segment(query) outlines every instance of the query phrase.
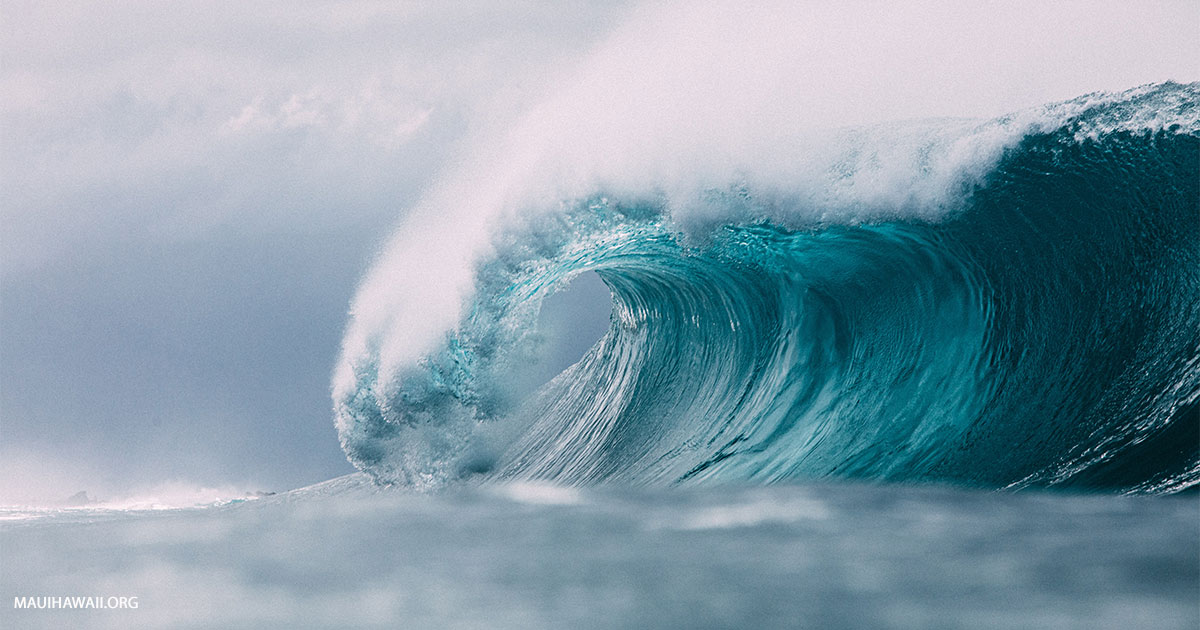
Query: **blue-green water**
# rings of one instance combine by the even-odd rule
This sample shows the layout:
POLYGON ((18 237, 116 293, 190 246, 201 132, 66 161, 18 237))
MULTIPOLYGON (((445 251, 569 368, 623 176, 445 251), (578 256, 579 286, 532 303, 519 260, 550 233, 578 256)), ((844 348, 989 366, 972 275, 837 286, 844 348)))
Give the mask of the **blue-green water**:
MULTIPOLYGON (((561 484, 771 482, 836 478, 949 483, 988 488, 1055 486, 1127 492, 1176 492, 1200 484, 1200 85, 1164 84, 1047 107, 1040 123, 1013 128, 1007 119, 965 126, 848 132, 820 178, 768 189, 743 182, 712 186, 683 202, 658 189, 592 194, 506 219, 477 263, 461 315, 419 360, 396 360, 387 350, 413 335, 411 325, 353 317, 333 394, 342 442, 353 464, 382 482, 425 488, 472 478, 539 479, 561 484), (537 314, 542 300, 574 275, 596 271, 612 292, 610 331, 578 362, 542 388, 525 386, 521 372, 538 350, 537 314), (902 178, 892 173, 886 146, 921 134, 902 178), (1008 138, 998 151, 978 148, 1002 131, 1008 138)), ((406 286, 417 273, 415 264, 377 271, 374 285, 406 286)), ((424 302, 398 295, 393 308, 419 319, 424 302)), ((370 312, 375 295, 366 290, 357 308, 370 312)))

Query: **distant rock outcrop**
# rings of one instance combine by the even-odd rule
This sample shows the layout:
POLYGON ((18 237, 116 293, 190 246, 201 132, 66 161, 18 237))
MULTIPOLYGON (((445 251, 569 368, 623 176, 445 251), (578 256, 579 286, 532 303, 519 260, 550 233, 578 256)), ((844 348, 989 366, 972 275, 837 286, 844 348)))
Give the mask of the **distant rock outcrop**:
POLYGON ((80 491, 63 500, 63 504, 67 506, 82 506, 97 502, 88 496, 86 491, 80 491))

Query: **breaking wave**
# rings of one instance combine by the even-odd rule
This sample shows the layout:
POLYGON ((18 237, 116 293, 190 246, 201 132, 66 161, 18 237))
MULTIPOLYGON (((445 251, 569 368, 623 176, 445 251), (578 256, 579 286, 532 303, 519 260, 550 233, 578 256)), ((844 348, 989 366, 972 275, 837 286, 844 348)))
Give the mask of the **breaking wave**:
POLYGON ((762 179, 750 169, 682 188, 668 181, 593 182, 566 195, 512 194, 509 180, 466 177, 427 205, 452 204, 454 191, 472 190, 458 201, 470 207, 503 206, 467 224, 433 211, 406 224, 356 297, 332 391, 339 435, 350 461, 380 482, 427 488, 465 478, 539 479, 563 484, 749 482, 831 478, 945 482, 986 487, 1062 486, 1137 492, 1175 492, 1200 485, 1200 84, 1166 84, 1086 97, 987 122, 954 120, 840 130, 805 139, 806 161, 762 179), (612 293, 610 330, 576 363, 545 384, 530 383, 527 366, 546 349, 536 324, 543 299, 589 270, 597 273, 612 293))

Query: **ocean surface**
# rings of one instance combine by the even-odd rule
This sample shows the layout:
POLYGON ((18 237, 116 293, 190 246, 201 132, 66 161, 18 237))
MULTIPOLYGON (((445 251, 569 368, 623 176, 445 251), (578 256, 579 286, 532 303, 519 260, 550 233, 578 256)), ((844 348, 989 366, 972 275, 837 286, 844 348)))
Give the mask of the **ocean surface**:
POLYGON ((824 628, 1200 628, 1200 84, 1167 83, 1076 98, 992 120, 934 120, 825 131, 797 140, 796 159, 743 169, 589 178, 564 188, 562 171, 514 158, 494 172, 448 176, 402 226, 358 289, 332 385, 335 426, 356 475, 275 496, 164 510, 10 507, 0 511, 2 627, 824 628), (562 340, 539 328, 544 301, 591 272, 610 292, 606 330, 577 360, 547 376, 543 368, 562 340), (12 607, 13 596, 138 596, 137 610, 27 610, 12 607))
POLYGON ((1038 491, 1008 492, 854 483, 642 489, 599 487, 580 489, 528 483, 490 484, 423 495, 379 488, 361 474, 273 497, 202 508, 134 512, 79 508, 19 515, 10 510, 0 525, 4 564, 0 577, 0 626, 11 628, 753 628, 1191 629, 1200 624, 1200 503, 1195 496, 1121 496, 1038 491), (13 609, 12 596, 137 596, 137 610, 13 609))

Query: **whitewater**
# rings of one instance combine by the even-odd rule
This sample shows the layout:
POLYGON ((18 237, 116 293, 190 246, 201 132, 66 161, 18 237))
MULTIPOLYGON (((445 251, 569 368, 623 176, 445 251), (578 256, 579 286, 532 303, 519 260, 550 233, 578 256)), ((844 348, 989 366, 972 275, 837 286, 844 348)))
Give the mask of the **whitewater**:
POLYGON ((660 180, 614 175, 579 184, 565 196, 539 177, 549 168, 555 182, 564 176, 540 158, 491 180, 467 173, 432 196, 432 215, 467 207, 469 214, 431 226, 404 225, 356 297, 333 389, 339 434, 351 462, 380 482, 425 489, 475 477, 585 484, 612 481, 632 483, 774 482, 833 478, 942 482, 992 488, 1061 486, 1134 492, 1179 492, 1200 483, 1200 434, 1195 420, 1200 389, 1200 241, 1197 237, 1197 158, 1200 85, 1163 84, 1083 97, 988 121, 923 121, 837 130, 796 139, 804 154, 764 175, 739 167, 713 179, 660 180), (596 272, 612 293, 611 328, 582 359, 540 388, 522 372, 542 351, 537 326, 540 302, 588 270, 596 272))
POLYGON ((232 504, 157 511, 68 510, 39 518, 0 522, 4 562, 0 575, 0 623, 6 628, 565 628, 975 628, 994 629, 1195 628, 1197 571, 1196 502, 1193 498, 1032 492, 988 493, 946 487, 836 483, 672 488, 568 487, 531 483, 484 484, 429 493, 395 492, 360 474, 283 494, 232 504), (17 597, 137 597, 138 609, 15 609, 12 598, 17 597))

